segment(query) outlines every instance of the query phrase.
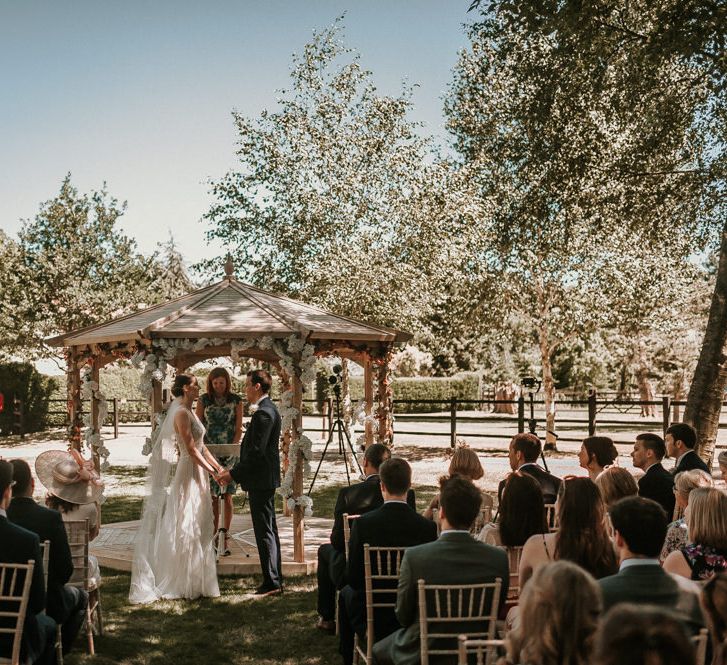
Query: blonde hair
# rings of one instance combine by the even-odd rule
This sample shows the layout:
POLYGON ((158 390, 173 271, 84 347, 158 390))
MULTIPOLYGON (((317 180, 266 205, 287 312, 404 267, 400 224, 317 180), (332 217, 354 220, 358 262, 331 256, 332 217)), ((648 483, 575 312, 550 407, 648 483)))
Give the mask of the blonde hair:
POLYGON ((520 599, 520 627, 511 632, 507 640, 509 659, 513 662, 534 665, 585 665, 589 664, 602 603, 600 587, 591 575, 572 562, 561 560, 539 567, 522 591, 520 599))
POLYGON ((709 487, 700 487, 693 490, 690 495, 688 524, 689 540, 695 544, 712 547, 718 550, 727 550, 727 494, 720 489, 709 487))
POLYGON ((698 469, 694 469, 678 473, 675 477, 675 489, 683 495, 688 496, 695 489, 702 487, 713 487, 713 480, 710 474, 698 469))
POLYGON ((464 476, 474 481, 481 479, 484 475, 484 470, 478 456, 472 449, 465 445, 456 448, 451 459, 448 472, 449 476, 455 475, 455 474, 464 476))
POLYGON ((630 472, 622 467, 613 466, 607 468, 598 475, 595 482, 600 491, 607 509, 617 501, 628 496, 636 496, 638 493, 638 484, 630 472))

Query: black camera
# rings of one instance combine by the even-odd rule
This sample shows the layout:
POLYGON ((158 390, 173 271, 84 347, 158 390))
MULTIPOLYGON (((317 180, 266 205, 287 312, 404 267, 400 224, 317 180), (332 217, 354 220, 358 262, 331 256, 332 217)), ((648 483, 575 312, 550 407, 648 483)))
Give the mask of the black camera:
POLYGON ((332 367, 333 374, 330 375, 328 379, 329 384, 333 387, 334 394, 339 395, 340 393, 342 381, 342 366, 339 364, 337 364, 332 367))
POLYGON ((528 376, 524 377, 522 377, 521 382, 522 386, 526 388, 530 389, 534 388, 537 384, 537 382, 536 378, 528 376))

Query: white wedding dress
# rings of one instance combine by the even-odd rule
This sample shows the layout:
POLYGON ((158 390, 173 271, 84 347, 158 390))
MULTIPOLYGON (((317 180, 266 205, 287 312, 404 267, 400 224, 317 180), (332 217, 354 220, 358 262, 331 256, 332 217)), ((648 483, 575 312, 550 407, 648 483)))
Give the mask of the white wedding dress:
POLYGON ((166 418, 155 433, 147 478, 146 495, 134 552, 129 599, 131 603, 148 603, 160 599, 197 598, 201 596, 216 597, 220 595, 217 577, 214 547, 214 531, 209 479, 207 472, 193 461, 184 445, 180 445, 178 454, 174 418, 181 409, 187 413, 191 421, 191 430, 197 449, 201 448, 205 429, 195 414, 181 404, 179 397, 170 405, 166 418))

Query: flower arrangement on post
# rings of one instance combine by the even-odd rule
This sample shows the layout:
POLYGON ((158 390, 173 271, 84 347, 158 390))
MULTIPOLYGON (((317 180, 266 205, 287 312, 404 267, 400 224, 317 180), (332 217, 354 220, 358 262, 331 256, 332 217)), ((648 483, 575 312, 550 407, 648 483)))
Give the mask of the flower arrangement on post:
POLYGON ((93 418, 91 413, 83 414, 83 423, 86 429, 83 438, 87 448, 100 459, 100 471, 106 471, 109 467, 108 458, 111 452, 105 447, 101 432, 101 428, 108 414, 108 403, 104 394, 100 391, 99 384, 92 380, 90 368, 85 368, 81 377, 81 398, 92 400, 92 404, 97 404, 98 412, 98 429, 93 427, 93 418))

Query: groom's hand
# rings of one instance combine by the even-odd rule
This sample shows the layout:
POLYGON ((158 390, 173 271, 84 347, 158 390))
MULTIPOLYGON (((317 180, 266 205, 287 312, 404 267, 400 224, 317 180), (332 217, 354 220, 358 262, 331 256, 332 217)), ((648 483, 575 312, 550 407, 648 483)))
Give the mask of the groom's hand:
POLYGON ((217 476, 216 480, 219 485, 223 486, 232 483, 232 478, 229 470, 226 469, 217 476))

